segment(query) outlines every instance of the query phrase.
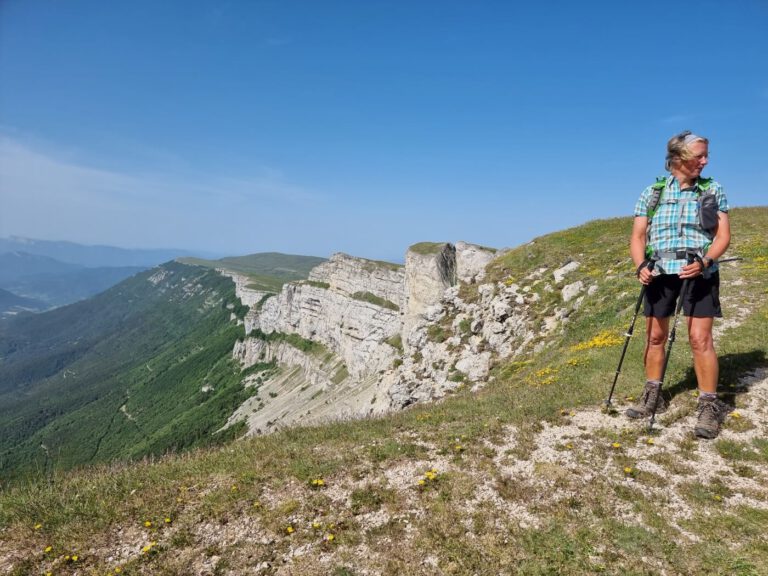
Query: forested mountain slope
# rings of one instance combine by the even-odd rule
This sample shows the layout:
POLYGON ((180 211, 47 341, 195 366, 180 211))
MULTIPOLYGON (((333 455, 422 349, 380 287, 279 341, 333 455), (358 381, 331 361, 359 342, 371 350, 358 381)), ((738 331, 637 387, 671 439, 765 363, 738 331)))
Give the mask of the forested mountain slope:
POLYGON ((91 299, 38 315, 11 319, 0 326, 0 470, 5 476, 54 467, 67 467, 126 457, 135 457, 210 442, 213 434, 246 396, 240 385, 240 370, 231 359, 231 348, 244 331, 233 316, 244 313, 235 297, 232 281, 213 271, 172 262, 140 274, 91 299))

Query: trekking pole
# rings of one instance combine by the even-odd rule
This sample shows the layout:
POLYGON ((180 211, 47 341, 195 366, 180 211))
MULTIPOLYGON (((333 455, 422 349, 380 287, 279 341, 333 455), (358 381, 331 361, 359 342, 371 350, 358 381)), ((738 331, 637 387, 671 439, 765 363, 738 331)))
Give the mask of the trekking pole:
MULTIPOLYGON (((659 389, 652 410, 648 425, 648 432, 651 433, 655 422, 655 417, 659 399, 662 393, 664 381, 671 353, 672 346, 676 337, 676 328, 680 312, 683 306, 683 302, 690 283, 690 279, 686 277, 683 281, 677 304, 672 328, 669 334, 661 376, 659 380, 659 389)), ((687 258, 688 264, 692 263, 695 259, 692 254, 688 254, 687 258)))
MULTIPOLYGON (((625 339, 619 362, 614 377, 612 385, 610 389, 609 395, 605 402, 605 408, 609 413, 613 408, 611 401, 629 343, 633 334, 635 323, 647 289, 647 285, 643 284, 635 306, 634 313, 627 331, 625 334, 625 339)), ((643 267, 647 267, 649 270, 653 270, 655 264, 654 260, 649 260, 638 267, 637 276, 643 267)))

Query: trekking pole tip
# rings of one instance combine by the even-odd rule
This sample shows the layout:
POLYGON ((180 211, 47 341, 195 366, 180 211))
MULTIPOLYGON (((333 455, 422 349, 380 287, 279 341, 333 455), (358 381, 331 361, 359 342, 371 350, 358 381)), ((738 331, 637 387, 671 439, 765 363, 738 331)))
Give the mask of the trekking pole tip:
POLYGON ((616 415, 618 412, 614 405, 608 400, 606 400, 603 404, 601 411, 602 413, 610 415, 616 415))

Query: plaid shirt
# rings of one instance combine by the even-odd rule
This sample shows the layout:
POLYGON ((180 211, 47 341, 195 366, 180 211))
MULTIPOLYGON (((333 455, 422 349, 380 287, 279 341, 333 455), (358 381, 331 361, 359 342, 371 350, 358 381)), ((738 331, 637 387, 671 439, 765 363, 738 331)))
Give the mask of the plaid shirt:
MULTIPOLYGON (((686 190, 681 190, 677 179, 671 176, 668 178, 655 214, 652 219, 649 241, 649 245, 659 252, 670 252, 687 249, 703 249, 711 243, 712 238, 698 226, 698 200, 700 193, 698 185, 686 190)), ((661 273, 677 275, 686 264, 686 259, 661 259, 656 265, 661 273)), ((634 216, 648 216, 648 204, 653 192, 652 185, 643 191, 634 208, 634 216)), ((709 188, 714 192, 720 212, 728 212, 729 208, 727 199, 721 185, 713 181, 709 188)), ((718 268, 715 262, 710 269, 714 272, 718 268)))

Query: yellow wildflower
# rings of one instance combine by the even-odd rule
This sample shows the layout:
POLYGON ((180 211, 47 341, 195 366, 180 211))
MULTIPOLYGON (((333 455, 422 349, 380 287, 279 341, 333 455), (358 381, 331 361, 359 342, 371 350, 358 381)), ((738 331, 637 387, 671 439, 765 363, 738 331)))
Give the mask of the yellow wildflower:
POLYGON ((621 448, 621 443, 617 442, 613 442, 611 446, 615 449, 621 448))
POLYGON ((540 386, 548 385, 552 384, 556 381, 556 377, 560 369, 550 367, 546 367, 539 370, 534 373, 534 379, 532 383, 533 385, 540 386))
POLYGON ((322 526, 320 522, 316 521, 315 520, 312 524, 312 528, 315 529, 320 529, 322 526))
POLYGON ((426 483, 427 482, 423 479, 419 479, 417 483, 418 483, 419 486, 424 486, 426 483))
POLYGON ((164 520, 166 524, 171 524, 172 522, 171 518, 170 517, 166 517, 164 520))
POLYGON ((291 534, 294 532, 294 528, 290 525, 286 527, 286 533, 290 535, 291 534))
POLYGON ((649 438, 646 440, 646 444, 649 445, 654 445, 655 443, 654 439, 653 438, 649 438))
POLYGON ((737 411, 734 411, 730 413, 730 417, 736 419, 737 419, 741 418, 741 414, 737 411))
POLYGON ((624 473, 627 475, 629 475, 633 473, 633 468, 632 468, 628 466, 624 468, 624 473))
POLYGON ((38 523, 34 525, 34 530, 40 530, 42 528, 42 524, 40 523, 38 523))
POLYGON ((335 536, 335 535, 331 533, 329 534, 328 534, 326 538, 328 542, 332 542, 334 540, 335 536))
POLYGON ((571 346, 571 351, 580 351, 598 348, 609 347, 618 345, 622 343, 623 339, 617 335, 607 330, 601 332, 588 341, 571 346))
POLYGON ((148 520, 147 519, 144 523, 144 527, 148 528, 152 527, 152 522, 148 520))

